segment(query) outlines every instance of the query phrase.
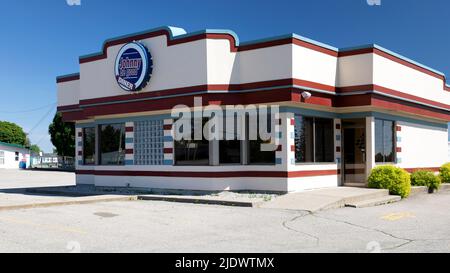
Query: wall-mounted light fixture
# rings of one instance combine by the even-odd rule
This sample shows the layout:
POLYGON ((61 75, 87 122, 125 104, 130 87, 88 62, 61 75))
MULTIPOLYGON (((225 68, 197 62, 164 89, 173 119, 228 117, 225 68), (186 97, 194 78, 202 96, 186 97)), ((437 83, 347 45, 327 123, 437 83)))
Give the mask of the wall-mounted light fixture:
POLYGON ((307 100, 311 98, 312 96, 312 94, 308 92, 304 91, 306 92, 304 92, 301 94, 303 98, 303 99, 307 100))

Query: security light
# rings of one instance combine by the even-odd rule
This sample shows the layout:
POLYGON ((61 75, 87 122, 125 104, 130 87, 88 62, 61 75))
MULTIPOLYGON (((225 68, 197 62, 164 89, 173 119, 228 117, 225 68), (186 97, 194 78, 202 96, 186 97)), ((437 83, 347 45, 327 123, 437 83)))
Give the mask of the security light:
POLYGON ((304 99, 307 100, 311 98, 312 96, 312 94, 308 92, 304 91, 306 92, 304 92, 301 94, 304 99))

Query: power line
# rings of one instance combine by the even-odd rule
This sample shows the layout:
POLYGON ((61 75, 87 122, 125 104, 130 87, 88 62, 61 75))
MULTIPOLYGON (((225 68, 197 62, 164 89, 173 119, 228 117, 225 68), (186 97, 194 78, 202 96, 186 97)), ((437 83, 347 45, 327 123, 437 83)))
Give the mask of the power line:
POLYGON ((48 137, 48 135, 44 135, 38 142, 33 145, 38 145, 36 146, 40 145, 43 140, 47 137, 48 137))
POLYGON ((53 107, 57 104, 55 103, 51 103, 53 104, 50 104, 36 108, 27 110, 17 111, 11 111, 13 112, 7 111, 0 111, 0 113, 5 114, 13 114, 28 113, 35 112, 40 110, 50 108, 48 107, 53 107))
POLYGON ((40 126, 40 124, 55 110, 52 108, 51 107, 50 111, 47 112, 39 121, 28 133, 27 135, 30 135, 36 128, 40 126))

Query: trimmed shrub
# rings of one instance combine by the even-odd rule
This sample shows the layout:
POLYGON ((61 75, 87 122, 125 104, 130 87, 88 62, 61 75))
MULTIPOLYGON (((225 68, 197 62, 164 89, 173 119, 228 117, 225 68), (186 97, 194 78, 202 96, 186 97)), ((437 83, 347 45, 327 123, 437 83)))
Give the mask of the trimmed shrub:
POLYGON ((389 165, 385 166, 380 166, 373 169, 369 178, 369 187, 379 189, 389 189, 390 194, 397 195, 401 196, 402 198, 406 198, 410 195, 411 191, 411 183, 410 174, 404 170, 394 166, 389 165))
POLYGON ((414 186, 425 186, 429 188, 430 192, 432 192, 435 190, 439 189, 439 188, 441 184, 441 179, 432 172, 430 171, 416 171, 418 172, 414 172, 411 176, 411 184, 414 186))
POLYGON ((448 164, 444 164, 440 169, 440 174, 441 182, 444 183, 450 183, 450 163, 446 163, 448 164))

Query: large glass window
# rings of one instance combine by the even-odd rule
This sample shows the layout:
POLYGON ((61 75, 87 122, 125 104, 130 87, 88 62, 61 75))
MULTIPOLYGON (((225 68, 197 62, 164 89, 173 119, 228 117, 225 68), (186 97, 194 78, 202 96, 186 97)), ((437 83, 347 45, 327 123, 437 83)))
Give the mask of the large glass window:
POLYGON ((331 119, 327 119, 315 118, 315 162, 334 162, 334 121, 331 119))
MULTIPOLYGON (((260 127, 259 123, 260 115, 258 115, 256 129, 258 133, 258 137, 257 140, 249 140, 248 142, 249 160, 249 164, 255 164, 253 165, 262 164, 276 164, 276 151, 262 151, 261 145, 266 144, 271 144, 271 140, 263 141, 260 137, 259 130, 260 132, 260 127)), ((267 118, 267 125, 268 133, 271 133, 272 127, 272 119, 270 113, 267 118)), ((247 120, 247 128, 249 128, 248 123, 249 125, 250 117, 247 120)))
POLYGON ((295 139, 296 161, 298 163, 323 163, 334 162, 334 123, 332 119, 328 119, 308 117, 297 115, 295 118, 295 139))
POLYGON ((84 165, 94 165, 95 163, 95 159, 96 155, 95 153, 96 129, 95 127, 92 127, 88 128, 84 128, 83 131, 83 159, 84 165))
POLYGON ((308 117, 296 116, 295 121, 295 136, 296 158, 296 162, 301 163, 310 162, 314 162, 314 128, 313 124, 315 119, 308 117))
POLYGON ((392 121, 377 119, 375 121, 375 140, 376 144, 375 159, 377 163, 391 163, 395 162, 395 147, 394 138, 395 134, 394 131, 394 127, 395 123, 392 121))
MULTIPOLYGON (((194 140, 194 131, 195 125, 193 117, 191 123, 191 140, 185 140, 175 141, 175 165, 209 165, 209 141, 203 136, 202 140, 194 140)), ((204 118, 202 124, 202 129, 206 123, 207 123, 208 119, 204 118)))
POLYGON ((223 126, 223 133, 222 131, 223 139, 219 142, 219 146, 220 164, 241 164, 241 142, 238 130, 238 126, 237 117, 224 117, 223 126), (233 126, 233 128, 228 128, 228 126, 233 126))
POLYGON ((226 140, 222 140, 224 141, 220 141, 219 145, 220 155, 220 164, 240 164, 241 162, 241 141, 237 140, 232 140, 228 141, 226 140))
POLYGON ((100 125, 100 159, 101 165, 124 165, 125 161, 125 124, 109 124, 107 125, 100 125))

